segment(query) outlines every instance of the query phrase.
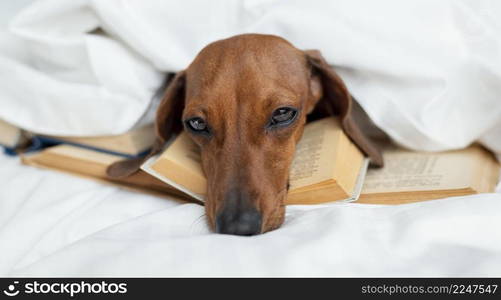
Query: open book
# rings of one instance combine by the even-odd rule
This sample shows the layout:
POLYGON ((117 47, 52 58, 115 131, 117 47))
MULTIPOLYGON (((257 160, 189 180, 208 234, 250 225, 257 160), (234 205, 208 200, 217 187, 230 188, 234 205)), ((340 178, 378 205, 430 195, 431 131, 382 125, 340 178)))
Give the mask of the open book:
MULTIPOLYGON (((332 117, 308 123, 305 128, 302 139, 298 143, 290 174, 290 188, 286 204, 313 204, 340 200, 353 201, 357 199, 361 189, 368 164, 367 160, 357 147, 350 141, 341 128, 338 120, 332 117)), ((197 147, 184 132, 172 142, 162 154, 147 161, 142 167, 144 171, 152 175, 198 200, 203 201, 206 188, 206 179, 201 168, 200 159, 197 147)))
MULTIPOLYGON (((491 153, 477 144, 461 150, 434 153, 407 150, 390 145, 384 150, 385 167, 381 169, 370 169, 365 177, 367 162, 356 146, 346 137, 335 119, 329 118, 307 124, 302 138, 297 147, 296 155, 291 169, 290 180, 291 185, 286 204, 311 204, 342 200, 355 200, 359 203, 386 204, 397 204, 479 193, 493 192, 498 181, 500 169, 499 164, 491 153), (362 182, 363 187, 359 197, 358 188, 362 182)), ((160 156, 153 157, 141 167, 144 171, 199 200, 203 200, 206 187, 206 181, 200 165, 198 149, 185 134, 181 134, 160 156)))
POLYGON ((500 165, 492 154, 477 144, 464 149, 452 151, 432 153, 410 151, 395 147, 384 150, 385 167, 381 169, 370 169, 367 174, 361 196, 357 203, 388 204, 397 204, 480 193, 493 192, 498 182, 500 173, 500 165))
MULTIPOLYGON (((384 151, 385 165, 384 169, 368 169, 362 191, 356 203, 385 204, 397 204, 494 191, 499 178, 500 166, 492 154, 480 146, 474 145, 466 149, 436 153, 418 152, 392 147, 384 151)), ((22 160, 25 164, 52 169, 87 177, 141 191, 161 195, 173 195, 192 200, 202 198, 205 191, 205 178, 200 167, 199 154, 187 136, 181 134, 161 156, 175 154, 166 165, 159 164, 158 173, 167 166, 170 171, 177 170, 177 172, 165 172, 165 175, 156 174, 160 180, 143 171, 123 180, 109 180, 106 176, 106 168, 123 157, 66 144, 50 147, 39 152, 23 155, 22 160), (178 183, 184 183, 191 188, 186 188, 178 183)), ((319 194, 323 201, 331 201, 348 198, 351 190, 354 195, 361 180, 352 181, 354 177, 362 178, 366 160, 357 152, 347 153, 351 146, 343 135, 335 134, 329 129, 336 122, 320 122, 308 124, 303 137, 297 148, 297 154, 293 164, 291 176, 291 190, 287 204, 298 203, 305 204, 322 202, 315 198, 319 194), (336 162, 339 169, 333 170, 336 162)), ((142 167, 152 174, 152 164, 160 161, 158 157, 149 161, 142 167)))
POLYGON ((159 195, 172 195, 177 196, 186 200, 190 199, 187 195, 142 171, 137 172, 131 176, 123 179, 111 180, 106 175, 106 170, 108 166, 117 161, 125 159, 122 156, 96 151, 86 148, 65 144, 61 144, 43 150, 35 153, 22 154, 21 159, 24 164, 33 166, 56 170, 88 178, 134 190, 159 195))
POLYGON ((152 124, 132 129, 128 132, 122 134, 106 136, 86 137, 56 136, 35 134, 33 139, 37 139, 40 144, 68 144, 91 149, 112 154, 114 154, 126 157, 134 157, 144 155, 151 147, 155 139, 155 132, 152 124))
POLYGON ((134 128, 127 132, 119 135, 99 136, 79 137, 47 135, 40 134, 23 130, 0 119, 0 146, 4 146, 8 150, 11 155, 17 152, 25 152, 34 151, 60 144, 67 144, 124 157, 138 157, 146 154, 154 143, 156 137, 153 125, 148 125, 134 128))

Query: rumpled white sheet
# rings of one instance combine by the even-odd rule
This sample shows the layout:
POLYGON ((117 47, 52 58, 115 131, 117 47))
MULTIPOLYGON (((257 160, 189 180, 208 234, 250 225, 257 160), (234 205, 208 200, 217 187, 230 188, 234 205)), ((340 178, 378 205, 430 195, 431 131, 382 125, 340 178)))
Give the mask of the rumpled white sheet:
POLYGON ((0 155, 0 183, 0 276, 501 276, 501 194, 488 194, 439 200, 409 205, 389 206, 350 204, 337 204, 329 206, 288 207, 285 224, 278 230, 257 237, 240 237, 210 233, 205 224, 203 207, 196 204, 185 204, 127 191, 59 173, 20 166, 17 159, 0 155))
POLYGON ((363 1, 341 0, 332 1, 224 0, 213 1, 113 0, 44 0, 35 2, 13 19, 5 38, 0 39, 0 117, 28 129, 50 134, 87 135, 121 133, 135 125, 147 111, 155 88, 161 83, 161 71, 178 71, 186 67, 202 47, 215 40, 246 32, 270 33, 283 36, 301 49, 319 48, 328 61, 335 65, 352 92, 376 123, 397 141, 410 148, 426 150, 443 150, 463 147, 478 139, 495 151, 501 154, 501 51, 501 1, 470 0, 363 1), (90 33, 100 27, 106 35, 90 33))

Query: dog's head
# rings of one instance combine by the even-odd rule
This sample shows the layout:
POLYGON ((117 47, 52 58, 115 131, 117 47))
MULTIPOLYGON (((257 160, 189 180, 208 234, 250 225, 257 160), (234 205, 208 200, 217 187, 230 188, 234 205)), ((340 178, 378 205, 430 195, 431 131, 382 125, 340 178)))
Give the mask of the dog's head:
MULTIPOLYGON (((307 115, 315 110, 341 115, 343 127, 364 152, 370 156, 376 165, 382 162, 380 155, 363 135, 350 117, 351 103, 350 95, 342 81, 327 64, 318 51, 301 51, 282 38, 268 35, 246 34, 215 42, 205 47, 186 70, 178 73, 170 84, 157 111, 156 128, 160 138, 156 148, 171 137, 172 133, 183 128, 200 148, 202 165, 207 181, 206 213, 210 225, 216 232, 243 235, 252 235, 278 228, 284 220, 284 202, 287 196, 289 171, 296 145, 302 134, 307 115)), ((137 163, 128 161, 129 167, 137 163)))

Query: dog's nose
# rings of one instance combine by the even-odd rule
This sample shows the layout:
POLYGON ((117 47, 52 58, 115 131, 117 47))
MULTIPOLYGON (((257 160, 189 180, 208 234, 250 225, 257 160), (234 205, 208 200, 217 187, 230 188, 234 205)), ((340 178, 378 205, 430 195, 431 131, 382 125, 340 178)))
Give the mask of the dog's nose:
POLYGON ((238 210, 224 209, 216 218, 216 232, 224 234, 230 234, 247 236, 259 234, 261 231, 262 215, 255 209, 238 210))

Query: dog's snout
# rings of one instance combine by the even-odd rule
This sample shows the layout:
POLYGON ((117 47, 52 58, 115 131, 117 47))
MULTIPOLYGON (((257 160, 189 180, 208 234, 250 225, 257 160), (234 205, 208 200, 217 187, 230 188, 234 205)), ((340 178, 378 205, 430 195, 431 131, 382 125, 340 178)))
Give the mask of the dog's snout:
POLYGON ((224 209, 216 218, 216 232, 224 234, 230 234, 247 236, 259 234, 261 231, 262 217, 260 213, 255 209, 251 208, 251 209, 240 210, 230 209, 224 209))

